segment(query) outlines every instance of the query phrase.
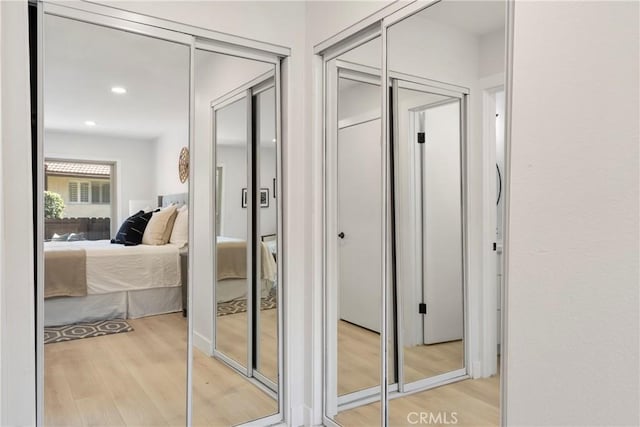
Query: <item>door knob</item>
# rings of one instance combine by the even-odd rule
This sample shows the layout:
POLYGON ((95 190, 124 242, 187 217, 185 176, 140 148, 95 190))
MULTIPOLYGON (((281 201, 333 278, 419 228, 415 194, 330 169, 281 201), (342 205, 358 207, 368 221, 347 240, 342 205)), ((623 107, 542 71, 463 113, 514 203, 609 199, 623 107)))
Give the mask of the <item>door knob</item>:
POLYGON ((339 238, 344 239, 345 235, 344 232, 340 232, 338 235, 339 238))

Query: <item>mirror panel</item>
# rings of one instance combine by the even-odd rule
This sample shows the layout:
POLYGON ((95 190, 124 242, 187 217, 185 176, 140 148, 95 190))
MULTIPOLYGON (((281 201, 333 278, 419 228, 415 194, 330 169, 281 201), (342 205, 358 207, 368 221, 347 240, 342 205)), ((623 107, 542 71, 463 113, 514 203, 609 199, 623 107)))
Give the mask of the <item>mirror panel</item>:
MULTIPOLYGON (((357 415, 349 410, 340 412, 340 406, 361 398, 380 399, 380 383, 381 281, 379 268, 382 248, 381 233, 382 216, 381 171, 381 95, 380 76, 381 38, 376 38, 343 54, 328 64, 327 77, 328 99, 333 99, 330 122, 332 136, 329 140, 333 170, 330 184, 335 191, 334 230, 328 231, 335 247, 332 254, 335 270, 335 280, 329 294, 331 318, 327 320, 328 368, 334 374, 335 384, 328 384, 328 402, 334 402, 333 410, 328 404, 328 412, 339 412, 333 419, 343 425, 349 425, 357 415)), ((379 422, 379 403, 371 405, 378 408, 366 416, 373 425, 379 422)))
POLYGON ((43 146, 44 164, 36 165, 45 172, 44 259, 37 262, 44 267, 44 390, 44 425, 184 425, 186 421, 187 321, 182 311, 186 304, 188 256, 188 218, 189 182, 180 182, 177 164, 182 148, 189 148, 189 81, 190 47, 165 40, 44 13, 42 32, 43 38, 43 101, 44 121, 43 146), (133 218, 143 210, 144 222, 133 218), (130 220, 136 227, 124 228, 130 220))
POLYGON ((251 276, 250 266, 247 262, 247 243, 250 232, 247 222, 247 165, 250 143, 247 139, 248 111, 249 106, 246 95, 214 111, 216 174, 216 198, 220 203, 217 207, 220 216, 216 218, 216 277, 215 294, 217 310, 215 338, 216 349, 245 368, 248 363, 248 345, 249 335, 246 312, 248 280, 251 276), (233 203, 229 200, 233 195, 234 189, 236 198, 241 203, 233 203), (225 185, 229 191, 225 192, 225 185))
MULTIPOLYGON (((469 328, 480 329, 470 323, 467 288, 468 256, 476 260, 481 259, 482 226, 467 228, 467 205, 472 202, 474 211, 482 208, 484 194, 480 175, 486 167, 487 144, 499 147, 504 128, 495 118, 500 108, 500 91, 504 91, 505 53, 505 1, 461 1, 441 0, 387 27, 387 65, 392 91, 391 113, 394 192, 397 312, 389 310, 388 315, 397 321, 398 388, 401 393, 430 388, 434 389, 388 401, 390 425, 411 423, 424 415, 432 422, 448 424, 456 417, 457 423, 473 425, 498 422, 499 382, 496 378, 464 381, 451 386, 435 387, 464 377, 468 372, 469 328), (492 406, 479 411, 468 393, 480 393, 492 406)), ((499 302, 498 312, 485 315, 499 325, 499 302)), ((495 288, 498 296, 499 283, 496 277, 495 288)))
POLYGON ((193 415, 194 425, 237 425, 277 413, 279 408, 278 381, 279 338, 277 248, 277 217, 278 195, 271 191, 277 177, 276 149, 277 145, 276 124, 275 68, 272 64, 196 49, 195 64, 196 117, 195 124, 196 146, 210 153, 216 172, 211 174, 211 199, 209 223, 216 242, 211 248, 216 267, 209 272, 211 279, 196 282, 193 291, 193 314, 194 322, 193 415), (261 200, 261 189, 268 190, 268 198, 261 200))

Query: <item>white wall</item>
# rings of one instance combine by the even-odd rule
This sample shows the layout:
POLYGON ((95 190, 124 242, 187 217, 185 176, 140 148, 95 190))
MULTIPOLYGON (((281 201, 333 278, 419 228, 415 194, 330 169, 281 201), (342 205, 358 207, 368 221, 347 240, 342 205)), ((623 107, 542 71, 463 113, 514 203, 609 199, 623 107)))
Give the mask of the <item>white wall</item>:
POLYGON ((181 148, 189 146, 188 122, 184 122, 184 126, 177 126, 171 133, 163 135, 155 140, 155 190, 158 195, 167 195, 185 193, 189 191, 189 182, 181 183, 179 178, 178 163, 179 156, 181 148))
POLYGON ((34 351, 35 335, 34 294, 31 174, 31 152, 28 84, 28 37, 26 23, 27 15, 26 2, 0 2, 0 91, 2 95, 0 105, 0 228, 0 425, 35 425, 35 356, 34 351))
POLYGON ((514 46, 509 232, 508 238, 507 365, 507 421, 509 425, 639 425, 639 239, 639 80, 640 48, 638 34, 640 9, 638 2, 523 2, 516 2, 514 46))
POLYGON ((156 143, 152 141, 76 133, 68 133, 56 131, 45 131, 44 142, 44 156, 50 158, 108 161, 116 161, 116 192, 118 211, 118 218, 114 219, 116 230, 129 215, 129 200, 156 200, 158 193, 156 186, 156 164, 148 159, 156 159, 156 143))
POLYGON ((373 117, 380 117, 380 104, 381 94, 379 85, 370 84, 343 79, 339 79, 338 100, 338 120, 354 120, 358 121, 366 117, 369 119, 373 117))
POLYGON ((242 189, 247 187, 247 151, 245 147, 239 146, 218 146, 216 154, 217 156, 217 165, 223 167, 222 183, 221 224, 221 235, 246 240, 247 236, 247 208, 242 208, 241 203, 242 189))

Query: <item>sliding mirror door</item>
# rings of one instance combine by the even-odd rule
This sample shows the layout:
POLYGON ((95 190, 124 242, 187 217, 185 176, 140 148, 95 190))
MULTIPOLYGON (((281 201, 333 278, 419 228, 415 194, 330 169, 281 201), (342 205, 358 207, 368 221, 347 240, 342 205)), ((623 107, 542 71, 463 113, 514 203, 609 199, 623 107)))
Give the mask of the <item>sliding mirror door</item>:
POLYGON ((496 127, 497 93, 504 89, 505 1, 463 1, 441 0, 406 16, 399 13, 385 20, 387 58, 386 73, 392 86, 390 111, 391 121, 390 144, 394 154, 394 191, 397 310, 387 314, 396 318, 398 329, 398 391, 405 394, 463 380, 457 384, 389 400, 389 424, 401 424, 417 420, 415 414, 428 408, 427 421, 431 423, 498 424, 498 377, 465 380, 496 375, 498 364, 496 334, 499 310, 499 286, 495 272, 497 258, 488 239, 495 239, 496 203, 496 137, 505 131, 496 127), (488 219, 482 212, 494 212, 488 219))
MULTIPOLYGON (((326 414, 340 424, 349 425, 357 414, 352 414, 347 409, 358 402, 380 400, 381 315, 382 289, 380 258, 382 247, 382 189, 381 102, 380 69, 381 39, 376 38, 342 54, 326 63, 327 134, 326 140, 327 166, 327 267, 325 337, 326 347, 326 414)), ((367 423, 379 424, 379 414, 373 413, 366 416, 367 423)))
POLYGON ((279 413, 281 314, 279 300, 281 281, 279 272, 283 254, 280 249, 279 188, 279 147, 277 131, 278 106, 275 64, 256 61, 198 49, 195 56, 196 112, 195 135, 197 146, 210 151, 211 165, 210 219, 212 238, 211 252, 213 269, 202 274, 210 274, 211 280, 197 283, 193 290, 194 346, 193 393, 193 422, 198 425, 235 425, 279 413))
POLYGON ((417 424, 498 424, 499 403, 498 359, 501 308, 500 287, 501 189, 504 182, 505 46, 506 2, 445 0, 399 6, 361 32, 338 34, 336 44, 317 46, 324 65, 325 199, 325 414, 328 422, 394 425, 417 424), (382 408, 375 403, 382 389, 382 408), (380 375, 386 375, 386 387, 381 387, 380 375), (359 36, 368 41, 358 45, 359 36), (378 23, 383 36, 378 37, 378 23))
POLYGON ((42 27, 43 113, 44 131, 41 137, 43 162, 37 165, 45 191, 44 212, 39 212, 44 233, 43 254, 37 263, 44 267, 39 284, 44 330, 44 425, 184 425, 186 421, 187 321, 183 314, 187 284, 189 182, 177 166, 181 154, 189 151, 189 38, 167 31, 150 31, 162 39, 45 13, 42 27))

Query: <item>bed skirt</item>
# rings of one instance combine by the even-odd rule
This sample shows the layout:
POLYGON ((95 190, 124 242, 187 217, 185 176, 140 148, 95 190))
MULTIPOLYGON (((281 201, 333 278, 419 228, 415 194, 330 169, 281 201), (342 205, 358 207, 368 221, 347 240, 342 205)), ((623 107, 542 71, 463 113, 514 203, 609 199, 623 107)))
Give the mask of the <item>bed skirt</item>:
POLYGON ((56 326, 77 323, 119 318, 132 319, 155 315, 182 311, 182 303, 181 286, 167 287, 89 295, 82 297, 65 297, 46 299, 44 307, 44 326, 56 326))

